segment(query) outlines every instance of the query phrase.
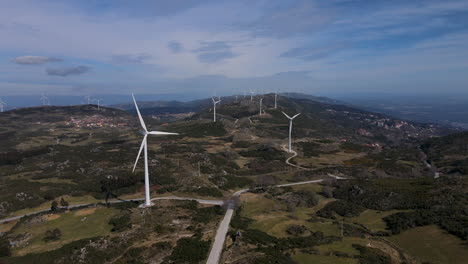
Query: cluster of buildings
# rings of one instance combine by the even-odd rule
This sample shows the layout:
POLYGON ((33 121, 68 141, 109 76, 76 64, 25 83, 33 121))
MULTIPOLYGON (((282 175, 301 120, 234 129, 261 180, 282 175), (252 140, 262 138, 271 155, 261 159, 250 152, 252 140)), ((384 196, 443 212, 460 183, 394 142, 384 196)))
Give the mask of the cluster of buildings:
POLYGON ((127 123, 123 122, 120 123, 111 118, 98 115, 94 115, 90 116, 86 116, 77 118, 72 116, 70 120, 65 122, 66 125, 78 128, 93 128, 112 127, 116 127, 127 126, 127 123))

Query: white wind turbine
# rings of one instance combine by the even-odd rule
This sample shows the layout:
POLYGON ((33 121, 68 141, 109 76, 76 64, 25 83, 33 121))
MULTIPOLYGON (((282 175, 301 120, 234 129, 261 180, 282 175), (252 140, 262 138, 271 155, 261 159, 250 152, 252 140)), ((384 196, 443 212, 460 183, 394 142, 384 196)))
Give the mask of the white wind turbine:
POLYGON ((86 101, 87 99, 87 104, 89 105, 91 103, 92 97, 88 95, 89 96, 85 96, 86 101))
POLYGON ((288 151, 288 152, 292 152, 291 143, 292 124, 293 119, 300 115, 302 113, 299 113, 295 115, 292 117, 288 116, 287 114, 282 111, 282 112, 289 120, 289 139, 288 146, 289 144, 288 151))
POLYGON ((216 105, 221 102, 221 96, 220 98, 219 96, 217 101, 213 98, 215 97, 212 97, 213 105, 213 122, 216 122, 216 105))
POLYGON ((42 105, 50 105, 50 102, 48 98, 45 94, 41 94, 43 95, 40 97, 41 102, 42 100, 42 105))
POLYGON ((150 135, 178 135, 178 133, 163 132, 157 131, 148 131, 141 115, 135 99, 134 95, 132 94, 133 99, 136 109, 141 125, 143 129, 142 133, 144 137, 143 138, 142 143, 137 156, 135 164, 133 168, 133 172, 134 172, 140 156, 143 149, 144 149, 144 157, 145 177, 145 206, 150 206, 151 204, 150 200, 149 177, 148 161, 147 140, 147 136, 150 135))
POLYGON ((262 115, 262 105, 263 97, 261 97, 259 103, 259 107, 260 105, 259 110, 259 115, 262 115))
POLYGON ((4 108, 7 104, 0 98, 0 112, 4 112, 4 108))
POLYGON ((253 96, 255 93, 255 91, 254 90, 250 90, 251 98, 250 96, 250 101, 253 101, 253 96))
POLYGON ((97 102, 98 112, 100 109, 100 102, 104 99, 95 99, 97 102))
POLYGON ((278 96, 277 92, 275 92, 274 99, 274 109, 277 109, 277 94, 278 96))

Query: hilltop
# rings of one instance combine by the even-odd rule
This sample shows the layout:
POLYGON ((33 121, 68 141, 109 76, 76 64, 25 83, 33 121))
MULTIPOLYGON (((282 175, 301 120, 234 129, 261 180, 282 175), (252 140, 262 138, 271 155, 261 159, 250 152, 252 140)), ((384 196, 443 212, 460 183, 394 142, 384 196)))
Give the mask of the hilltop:
MULTIPOLYGON (((243 206, 237 212, 231 227, 246 234, 246 246, 230 247, 226 255, 233 256, 250 248, 265 248, 279 242, 282 254, 292 249, 298 250, 310 244, 297 238, 286 241, 282 237, 295 237, 297 232, 314 238, 320 244, 328 245, 340 240, 336 213, 348 219, 347 236, 364 235, 372 237, 376 234, 354 224, 350 218, 369 213, 385 226, 383 218, 401 210, 418 210, 416 215, 397 215, 387 221, 389 227, 407 230, 408 226, 398 227, 398 220, 420 216, 420 207, 430 207, 429 203, 418 198, 417 203, 404 203, 402 199, 416 199, 422 190, 436 194, 437 204, 451 210, 462 208, 462 204, 445 204, 444 193, 436 190, 442 185, 458 194, 463 192, 463 181, 457 178, 437 180, 425 161, 443 167, 452 150, 463 153, 458 144, 466 139, 466 134, 443 136, 456 130, 438 125, 414 123, 322 100, 278 96, 278 108, 274 109, 274 94, 264 95, 262 115, 259 111, 259 98, 225 98, 217 108, 218 122, 214 123, 210 99, 187 105, 175 103, 152 105, 142 109, 148 129, 181 133, 179 136, 149 137, 149 165, 152 196, 177 196, 225 200, 241 188, 256 187, 258 191, 246 194, 240 201, 243 206), (269 189, 271 185, 319 179, 333 179, 329 174, 351 179, 349 184, 330 181, 305 187, 269 189), (293 148, 298 156, 286 152, 288 123, 281 110, 289 114, 302 113, 293 122, 293 148), (270 217, 277 217, 281 230, 268 229, 270 217), (159 111, 169 107, 181 117, 164 119, 168 112, 159 111), (285 233, 291 218, 300 225, 285 233), (296 247, 281 247, 288 241, 296 247), (324 222, 327 230, 313 221, 324 222), (376 210, 385 211, 381 216, 376 210)), ((132 167, 141 142, 140 125, 133 112, 104 107, 98 111, 95 105, 65 107, 39 107, 14 110, 0 114, 0 145, 5 146, 0 153, 0 214, 3 218, 50 207, 52 202, 64 200, 73 204, 105 202, 109 199, 140 198, 143 194, 143 167, 141 163, 133 174, 132 167)), ((135 254, 148 260, 160 253, 170 264, 179 262, 186 256, 175 249, 191 243, 202 252, 192 255, 201 260, 206 254, 217 223, 224 211, 219 207, 208 207, 187 202, 169 202, 159 204, 148 213, 134 204, 109 208, 99 207, 87 217, 105 226, 95 225, 84 233, 69 234, 69 221, 80 224, 84 213, 64 212, 58 223, 67 238, 53 243, 55 251, 49 251, 42 241, 43 233, 27 230, 27 226, 42 228, 51 222, 44 216, 25 218, 5 228, 9 240, 14 242, 13 254, 25 258, 12 258, 12 263, 22 263, 51 255, 77 257, 74 247, 100 251, 113 238, 122 250, 130 247, 126 239, 137 241, 142 236, 151 247, 142 246, 135 254), (191 238, 183 243, 177 235, 168 237, 167 244, 159 245, 158 234, 167 234, 175 230, 191 238), (112 232, 120 234, 116 239, 112 232)), ((450 225, 441 224, 447 219, 432 217, 429 223, 438 225, 462 238, 466 235, 456 230, 462 216, 454 214, 450 225)), ((250 260, 242 263, 255 263, 263 256, 277 258, 286 256, 271 256, 269 251, 262 251, 264 255, 245 252, 250 260)), ((459 170, 454 175, 466 174, 461 157, 445 171, 459 170)), ((125 254, 120 257, 121 262, 132 257, 125 254)), ((441 212, 439 207, 430 210, 441 212)), ((388 237, 394 233, 382 233, 388 237)), ((86 229, 89 225, 79 224, 86 229)), ((379 250, 385 249, 385 242, 379 250)))

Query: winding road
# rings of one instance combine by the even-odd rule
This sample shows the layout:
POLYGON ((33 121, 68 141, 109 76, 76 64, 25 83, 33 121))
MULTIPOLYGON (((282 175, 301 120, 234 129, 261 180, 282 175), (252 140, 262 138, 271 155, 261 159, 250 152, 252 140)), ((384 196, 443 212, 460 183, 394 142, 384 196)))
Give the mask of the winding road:
MULTIPOLYGON (((209 264, 218 264, 220 259, 226 238, 229 227, 230 222, 235 208, 234 198, 238 197, 242 194, 253 189, 243 189, 234 193, 232 197, 228 202, 228 208, 224 217, 218 228, 213 245, 206 263, 209 264)), ((320 179, 316 180, 303 181, 294 183, 283 184, 271 186, 275 188, 278 187, 282 187, 300 185, 315 183, 317 183, 327 180, 325 179, 320 179)), ((286 164, 297 168, 309 170, 309 169, 298 166, 289 162, 291 159, 297 156, 297 152, 292 151, 293 155, 285 160, 286 164)), ((328 176, 337 179, 348 179, 343 177, 328 174, 328 176)), ((287 150, 283 145, 283 149, 287 152, 287 150)), ((260 189, 260 187, 254 189, 260 189)))

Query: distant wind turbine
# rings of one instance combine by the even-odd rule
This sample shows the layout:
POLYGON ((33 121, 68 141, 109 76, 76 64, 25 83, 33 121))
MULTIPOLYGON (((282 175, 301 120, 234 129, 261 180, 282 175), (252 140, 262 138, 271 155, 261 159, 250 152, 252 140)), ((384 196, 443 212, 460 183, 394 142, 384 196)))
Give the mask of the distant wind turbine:
POLYGON ((288 146, 289 144, 288 152, 292 152, 291 143, 292 126, 293 119, 294 119, 302 113, 299 113, 295 115, 292 117, 291 117, 285 113, 283 112, 282 112, 289 120, 289 139, 288 146))
POLYGON ((4 112, 4 108, 7 104, 0 98, 0 112, 4 112))
POLYGON ((163 132, 157 131, 148 131, 141 115, 135 99, 134 95, 132 94, 133 99, 136 109, 141 125, 143 129, 142 133, 144 137, 143 138, 142 143, 137 156, 135 164, 133 168, 133 172, 134 172, 140 156, 143 149, 144 149, 144 157, 145 177, 145 206, 150 206, 151 204, 150 200, 149 177, 148 161, 147 140, 147 136, 150 135, 178 135, 178 133, 163 132))
POLYGON ((262 105, 263 97, 261 97, 259 103, 259 107, 260 105, 259 110, 259 115, 262 115, 262 105))
POLYGON ((100 109, 100 102, 104 99, 95 99, 97 102, 98 112, 100 109))
POLYGON ((251 96, 250 101, 253 101, 253 96, 255 93, 255 91, 251 90, 250 91, 251 96))
POLYGON ((86 101, 87 99, 87 104, 89 105, 91 103, 92 97, 88 95, 89 96, 85 96, 86 101))
POLYGON ((213 98, 215 97, 212 97, 213 105, 213 122, 216 122, 216 105, 221 102, 221 96, 220 98, 219 96, 217 101, 213 98))
POLYGON ((50 102, 48 98, 45 94, 41 94, 43 95, 40 97, 41 102, 42 100, 42 105, 50 105, 50 102))
POLYGON ((278 96, 277 92, 275 92, 274 99, 274 109, 277 109, 277 94, 278 96))

